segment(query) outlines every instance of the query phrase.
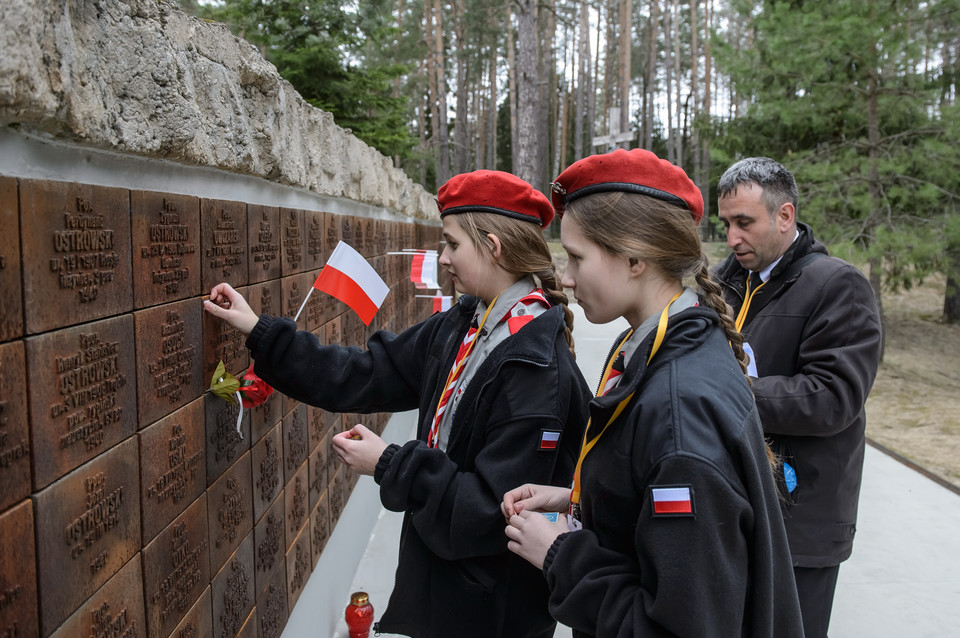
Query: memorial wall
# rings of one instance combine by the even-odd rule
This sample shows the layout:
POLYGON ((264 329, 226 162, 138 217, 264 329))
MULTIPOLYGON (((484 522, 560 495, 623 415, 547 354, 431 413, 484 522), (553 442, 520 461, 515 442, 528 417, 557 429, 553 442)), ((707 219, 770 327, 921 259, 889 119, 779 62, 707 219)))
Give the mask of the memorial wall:
POLYGON ((262 405, 245 411, 206 391, 219 361, 237 376, 251 364, 243 335, 202 311, 202 299, 217 282, 230 282, 258 313, 294 317, 337 242, 343 240, 362 254, 391 289, 370 327, 332 296, 311 294, 297 322, 324 343, 359 345, 376 329, 401 330, 433 312, 410 281, 410 257, 387 254, 406 248, 439 248, 440 230, 432 197, 322 113, 306 105, 257 53, 220 26, 192 20, 167 1, 43 2, 15 2, 0 9, 0 121, 0 422, 0 637, 278 637, 325 550, 358 477, 335 459, 330 437, 360 421, 381 432, 390 415, 332 414, 275 393, 262 405), (158 111, 158 94, 180 95, 172 110, 158 111), (152 84, 134 82, 147 59, 152 84), (223 96, 245 96, 229 108, 223 96), (168 86, 174 76, 193 85, 168 86))

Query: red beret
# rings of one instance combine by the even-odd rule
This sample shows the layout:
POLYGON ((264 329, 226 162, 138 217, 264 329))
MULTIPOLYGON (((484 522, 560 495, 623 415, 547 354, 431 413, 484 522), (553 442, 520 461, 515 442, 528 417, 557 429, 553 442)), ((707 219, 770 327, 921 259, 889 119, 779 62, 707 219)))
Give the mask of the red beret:
POLYGON ((562 216, 564 205, 581 197, 602 192, 617 191, 638 193, 663 200, 689 210, 696 224, 700 223, 703 213, 703 200, 700 190, 681 168, 657 157, 654 153, 641 149, 626 150, 618 149, 610 153, 590 156, 573 163, 557 177, 552 186, 552 202, 558 214, 562 216))
POLYGON ((437 201, 441 216, 469 212, 485 212, 499 214, 526 221, 534 222, 544 229, 549 225, 554 216, 554 210, 546 196, 532 187, 529 183, 507 172, 484 170, 479 170, 455 176, 446 182, 439 190, 437 201))

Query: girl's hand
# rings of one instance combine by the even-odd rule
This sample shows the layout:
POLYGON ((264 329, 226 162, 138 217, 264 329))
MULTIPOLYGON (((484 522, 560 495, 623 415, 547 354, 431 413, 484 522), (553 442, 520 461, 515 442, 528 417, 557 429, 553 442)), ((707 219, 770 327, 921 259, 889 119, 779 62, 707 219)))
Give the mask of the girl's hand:
POLYGON ((543 569, 543 564, 549 548, 560 534, 569 531, 565 516, 559 516, 555 523, 540 514, 527 509, 510 517, 505 533, 508 538, 508 549, 526 560, 539 569, 543 569))
POLYGON ((508 522, 511 517, 524 511, 549 512, 557 512, 566 513, 569 509, 571 490, 570 488, 531 484, 525 484, 504 494, 500 509, 508 522))
POLYGON ((337 434, 332 438, 332 443, 337 454, 341 461, 345 463, 352 469, 363 475, 373 476, 378 461, 387 445, 382 439, 362 424, 357 424, 351 430, 337 434))
POLYGON ((258 322, 259 318, 252 310, 243 297, 227 283, 219 283, 211 289, 209 299, 203 302, 204 310, 216 317, 225 321, 245 335, 249 335, 258 322))

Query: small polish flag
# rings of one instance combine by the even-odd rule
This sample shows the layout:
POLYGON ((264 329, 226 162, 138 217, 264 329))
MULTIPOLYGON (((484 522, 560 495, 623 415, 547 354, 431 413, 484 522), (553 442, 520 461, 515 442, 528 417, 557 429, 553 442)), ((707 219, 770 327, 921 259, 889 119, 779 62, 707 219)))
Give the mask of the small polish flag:
POLYGON ((418 289, 422 289, 431 288, 436 289, 440 288, 438 281, 438 254, 434 251, 422 251, 414 254, 412 262, 410 280, 415 284, 418 289))
POLYGON ((539 449, 544 450, 549 450, 556 449, 560 436, 560 431, 546 430, 541 430, 541 437, 539 449))
POLYGON ((452 296, 439 295, 432 298, 433 300, 433 312, 442 312, 450 309, 452 302, 452 296))
POLYGON ((340 240, 312 287, 335 297, 352 308, 363 322, 368 326, 387 295, 389 288, 367 261, 355 249, 340 240))
POLYGON ((654 515, 661 514, 667 515, 672 514, 692 514, 692 503, 690 487, 651 487, 654 510, 654 515))

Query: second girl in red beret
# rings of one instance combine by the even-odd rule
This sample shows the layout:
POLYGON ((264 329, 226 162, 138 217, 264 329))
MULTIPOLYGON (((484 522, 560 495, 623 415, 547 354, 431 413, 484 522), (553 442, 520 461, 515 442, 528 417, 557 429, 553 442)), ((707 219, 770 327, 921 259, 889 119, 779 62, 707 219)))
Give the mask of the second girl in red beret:
POLYGON ((699 190, 681 169, 639 149, 589 157, 564 170, 554 183, 554 204, 562 219, 562 241, 570 262, 561 282, 572 288, 589 321, 602 324, 623 316, 631 326, 614 344, 595 399, 590 404, 590 421, 579 456, 573 489, 527 484, 505 494, 503 507, 511 549, 542 569, 550 589, 550 612, 579 636, 722 636, 781 637, 802 636, 799 606, 776 488, 754 400, 746 376, 742 342, 701 251, 696 227, 704 208, 699 190), (535 511, 570 512, 566 521, 550 522, 535 511), (683 285, 695 278, 700 293, 683 285))
POLYGON ((506 549, 499 499, 507 489, 527 481, 565 486, 572 478, 590 394, 573 358, 572 317, 541 231, 555 215, 548 199, 521 179, 504 172, 478 171, 454 177, 439 190, 438 200, 446 245, 440 257, 462 296, 453 309, 437 314, 399 334, 378 331, 368 340, 367 349, 320 344, 310 332, 298 332, 292 320, 253 315, 243 298, 224 283, 214 288, 205 308, 247 334, 257 374, 282 392, 298 400, 336 412, 396 412, 419 408, 418 438, 403 445, 389 445, 362 424, 332 438, 337 453, 353 470, 375 477, 385 508, 405 512, 394 591, 375 631, 416 637, 545 638, 554 635, 555 622, 546 610, 547 586, 538 570, 506 549))

